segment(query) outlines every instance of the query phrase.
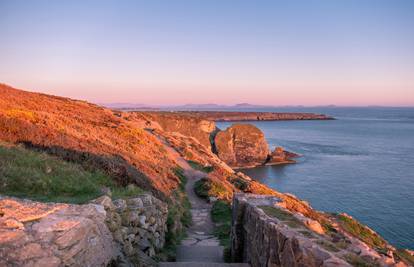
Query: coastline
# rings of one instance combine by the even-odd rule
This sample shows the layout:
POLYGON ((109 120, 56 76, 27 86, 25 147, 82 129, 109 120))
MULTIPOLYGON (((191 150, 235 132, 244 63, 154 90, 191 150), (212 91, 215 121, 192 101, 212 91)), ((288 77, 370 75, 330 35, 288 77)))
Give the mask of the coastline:
POLYGON ((147 111, 131 110, 132 113, 137 112, 145 114, 161 114, 183 116, 217 122, 235 122, 258 121, 281 121, 304 120, 335 120, 336 118, 325 114, 321 114, 304 112, 265 112, 243 111, 238 112, 234 111, 147 111))

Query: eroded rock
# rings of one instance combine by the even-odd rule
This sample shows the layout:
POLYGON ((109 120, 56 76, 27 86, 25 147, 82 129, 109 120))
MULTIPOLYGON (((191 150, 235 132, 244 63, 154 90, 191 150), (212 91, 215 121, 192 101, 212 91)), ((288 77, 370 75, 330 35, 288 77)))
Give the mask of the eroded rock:
POLYGON ((235 168, 240 167, 251 167, 264 164, 268 158, 269 148, 262 131, 253 125, 247 124, 235 124, 223 131, 218 132, 215 138, 215 145, 218 157, 230 166, 235 168))
POLYGON ((0 258, 5 259, 4 266, 60 266, 64 265, 79 266, 105 266, 115 257, 117 250, 111 234, 105 223, 106 215, 101 206, 91 204, 85 205, 76 205, 44 203, 8 198, 2 198, 0 204, 4 215, 0 219, 0 258), (5 227, 4 222, 12 219, 25 226, 16 228, 5 227))

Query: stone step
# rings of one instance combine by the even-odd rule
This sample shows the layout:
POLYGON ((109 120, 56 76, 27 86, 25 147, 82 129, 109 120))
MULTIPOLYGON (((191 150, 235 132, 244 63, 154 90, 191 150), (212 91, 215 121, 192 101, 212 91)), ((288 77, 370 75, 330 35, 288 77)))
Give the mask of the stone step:
POLYGON ((160 262, 158 266, 163 267, 211 267, 250 267, 250 265, 246 263, 223 263, 205 262, 160 262))
POLYGON ((223 262, 223 246, 189 246, 181 245, 177 246, 177 250, 176 259, 177 262, 214 262, 219 263, 223 262))

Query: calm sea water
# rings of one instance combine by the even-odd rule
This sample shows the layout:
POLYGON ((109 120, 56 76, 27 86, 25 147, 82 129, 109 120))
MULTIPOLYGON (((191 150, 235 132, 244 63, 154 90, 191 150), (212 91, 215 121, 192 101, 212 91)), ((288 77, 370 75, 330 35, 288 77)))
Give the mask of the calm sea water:
MULTIPOLYGON (((264 132, 271 147, 280 146, 303 155, 297 164, 281 166, 269 166, 243 170, 246 174, 279 191, 292 193, 310 202, 314 208, 325 211, 346 212, 371 227, 391 243, 396 246, 414 249, 414 108, 330 108, 314 109, 293 109, 297 111, 319 112, 334 116, 338 120, 328 121, 296 121, 252 122, 264 132)), ((232 123, 217 123, 219 128, 224 129, 232 123)), ((289 111, 287 108, 270 111, 289 111)))

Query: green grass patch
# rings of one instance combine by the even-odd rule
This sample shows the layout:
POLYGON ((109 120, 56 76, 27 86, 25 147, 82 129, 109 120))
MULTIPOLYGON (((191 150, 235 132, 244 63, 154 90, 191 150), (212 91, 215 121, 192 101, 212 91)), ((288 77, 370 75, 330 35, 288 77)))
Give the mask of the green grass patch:
POLYGON ((192 168, 196 170, 203 171, 201 172, 209 173, 213 171, 214 169, 214 167, 210 166, 204 166, 201 164, 195 161, 189 160, 187 161, 192 168))
POLYGON ((339 214, 337 215, 338 220, 343 228, 349 233, 357 238, 361 239, 363 241, 372 247, 374 247, 378 249, 381 249, 386 247, 386 241, 383 239, 377 234, 373 232, 369 229, 355 220, 349 217, 339 214))
POLYGON ((231 222, 232 216, 232 212, 231 205, 228 203, 224 201, 218 200, 213 205, 211 212, 213 222, 218 223, 220 223, 231 222))
POLYGON ((231 222, 232 216, 232 212, 231 205, 224 201, 218 200, 213 204, 211 212, 212 219, 215 224, 214 235, 220 240, 220 245, 224 246, 225 251, 224 258, 226 262, 229 261, 230 242, 231 222))
POLYGON ((84 203, 100 196, 102 187, 109 187, 115 195, 129 195, 143 192, 137 187, 131 191, 117 186, 115 182, 107 175, 99 170, 93 171, 86 170, 80 165, 62 160, 44 153, 32 151, 21 147, 6 147, 0 145, 0 193, 5 195, 31 199, 39 201, 52 202, 84 203))
POLYGON ((304 224, 299 220, 293 216, 294 215, 290 213, 278 208, 270 206, 259 206, 268 216, 277 218, 278 219, 283 222, 287 225, 292 228, 301 228, 304 224))
POLYGON ((185 186, 188 180, 189 179, 185 176, 184 171, 181 167, 177 166, 173 171, 174 171, 174 173, 179 179, 180 180, 179 189, 184 192, 185 190, 185 186))
POLYGON ((120 198, 124 199, 136 196, 144 193, 146 192, 139 187, 135 185, 131 184, 126 187, 117 187, 112 189, 112 199, 120 199, 120 198))
POLYGON ((181 240, 185 237, 185 227, 189 227, 192 223, 191 208, 191 204, 189 200, 185 191, 185 186, 187 182, 188 178, 184 174, 183 169, 179 167, 174 169, 174 172, 179 179, 180 183, 179 187, 174 191, 172 195, 172 199, 169 203, 168 211, 167 224, 166 242, 164 247, 162 251, 158 254, 159 260, 163 260, 174 261, 176 254, 176 247, 180 244, 181 240))

